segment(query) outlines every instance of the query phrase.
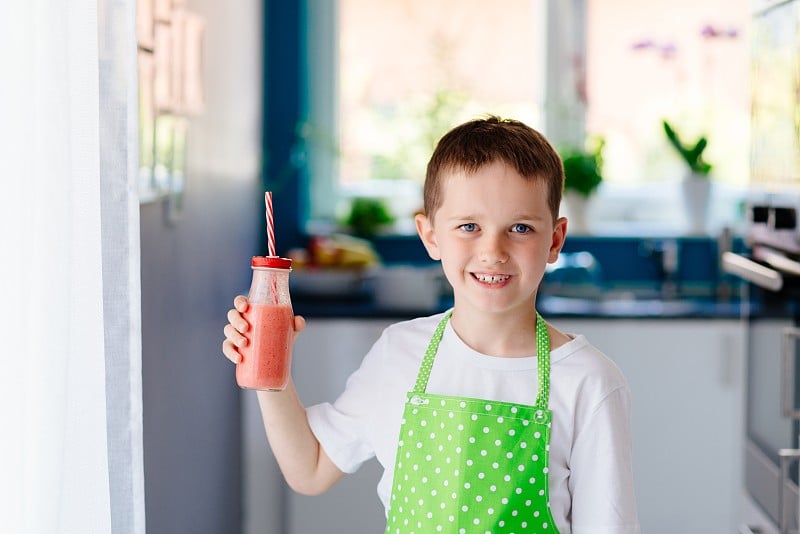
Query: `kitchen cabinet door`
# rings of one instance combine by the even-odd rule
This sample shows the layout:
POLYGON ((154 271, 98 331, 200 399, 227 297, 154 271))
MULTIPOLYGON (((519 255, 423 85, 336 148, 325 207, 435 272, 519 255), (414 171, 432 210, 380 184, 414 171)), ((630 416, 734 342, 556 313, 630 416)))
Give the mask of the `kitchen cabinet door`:
POLYGON ((728 533, 737 531, 742 481, 744 408, 744 368, 746 344, 745 325, 737 320, 556 320, 552 323, 563 331, 582 334, 617 363, 627 378, 632 392, 633 457, 637 502, 642 531, 650 534, 695 533, 728 533))

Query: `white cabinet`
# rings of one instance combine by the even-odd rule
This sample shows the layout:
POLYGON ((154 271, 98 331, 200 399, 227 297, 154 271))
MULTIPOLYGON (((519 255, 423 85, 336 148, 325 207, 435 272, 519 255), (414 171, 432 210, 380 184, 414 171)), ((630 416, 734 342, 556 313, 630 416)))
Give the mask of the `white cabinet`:
POLYGON ((746 342, 746 326, 738 320, 557 320, 552 323, 564 332, 581 333, 616 362, 628 379, 633 399, 633 425, 634 471, 639 515, 643 533, 653 534, 682 532, 689 533, 731 533, 737 531, 742 482, 744 415, 744 373, 746 342))

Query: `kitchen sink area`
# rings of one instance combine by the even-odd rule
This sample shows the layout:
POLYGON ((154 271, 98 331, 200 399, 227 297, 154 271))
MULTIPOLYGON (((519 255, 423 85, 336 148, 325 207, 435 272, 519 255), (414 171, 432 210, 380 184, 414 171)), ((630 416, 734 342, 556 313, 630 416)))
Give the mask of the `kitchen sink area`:
MULTIPOLYGON (((708 237, 634 237, 579 237, 569 239, 557 262, 548 266, 537 300, 539 311, 547 317, 608 318, 737 318, 758 309, 758 305, 742 294, 742 283, 719 270, 719 251, 742 245, 708 237)), ((362 272, 349 272, 346 284, 341 283, 343 273, 317 272, 294 272, 297 284, 292 293, 296 313, 314 317, 372 317, 401 319, 441 312, 453 306, 452 293, 437 264, 409 254, 405 261, 391 257, 381 265, 362 272), (333 285, 329 288, 319 286, 327 278, 333 285)))

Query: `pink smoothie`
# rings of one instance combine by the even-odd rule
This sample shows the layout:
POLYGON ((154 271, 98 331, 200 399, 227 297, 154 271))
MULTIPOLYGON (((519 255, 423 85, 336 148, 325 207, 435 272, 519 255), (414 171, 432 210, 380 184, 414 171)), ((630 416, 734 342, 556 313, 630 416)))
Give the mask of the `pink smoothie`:
POLYGON ((290 374, 293 327, 293 312, 290 305, 251 304, 249 308, 243 315, 251 326, 247 334, 249 341, 247 346, 239 349, 242 359, 236 368, 236 379, 239 386, 243 388, 265 390, 284 390, 290 374))

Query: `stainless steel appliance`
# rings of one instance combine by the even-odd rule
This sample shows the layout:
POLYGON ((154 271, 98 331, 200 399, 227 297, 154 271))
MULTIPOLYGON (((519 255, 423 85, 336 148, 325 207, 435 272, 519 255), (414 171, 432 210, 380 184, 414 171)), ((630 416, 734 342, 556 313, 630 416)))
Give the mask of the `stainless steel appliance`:
MULTIPOLYGON (((737 275, 749 282, 747 299, 751 302, 748 335, 745 468, 745 486, 748 495, 780 533, 798 532, 798 462, 800 455, 800 367, 797 363, 800 346, 800 230, 797 219, 800 212, 800 198, 795 206, 790 199, 776 199, 770 202, 753 204, 749 208, 749 222, 746 237, 748 252, 744 254, 725 252, 722 256, 722 266, 726 272, 737 275)), ((751 532, 763 532, 766 527, 761 526, 751 532)))

